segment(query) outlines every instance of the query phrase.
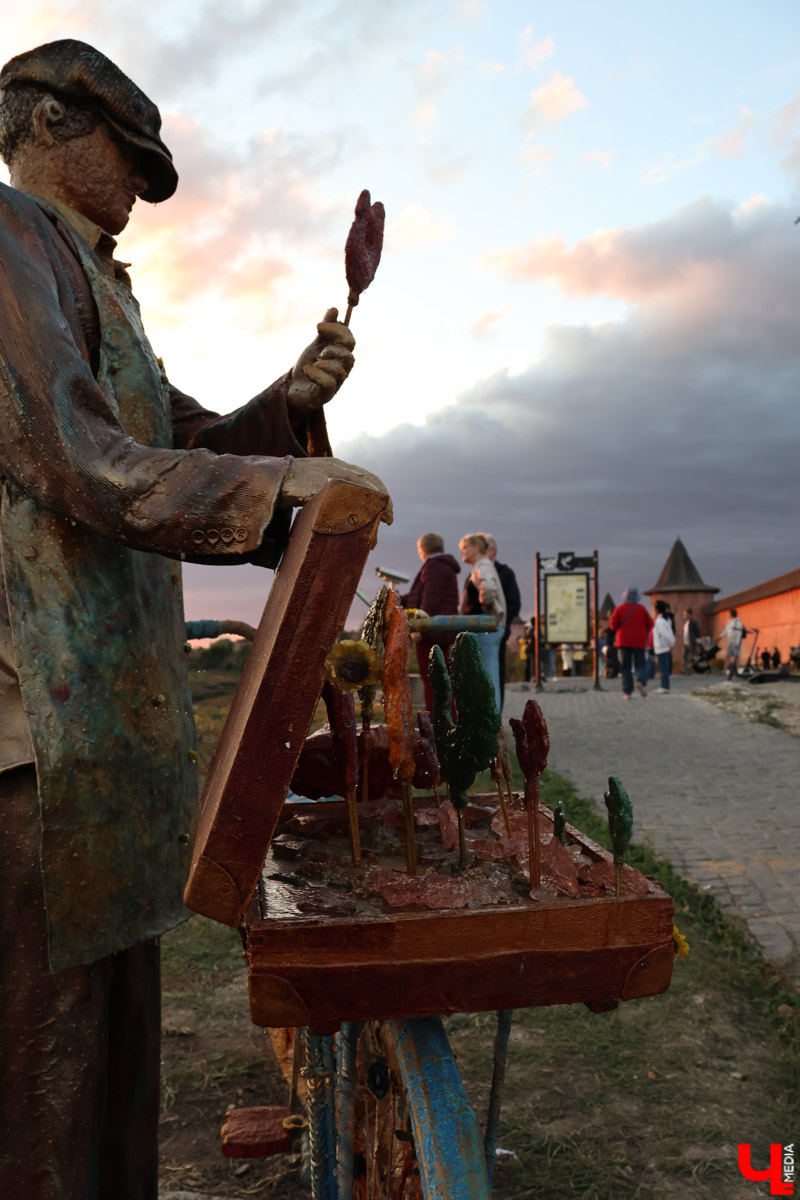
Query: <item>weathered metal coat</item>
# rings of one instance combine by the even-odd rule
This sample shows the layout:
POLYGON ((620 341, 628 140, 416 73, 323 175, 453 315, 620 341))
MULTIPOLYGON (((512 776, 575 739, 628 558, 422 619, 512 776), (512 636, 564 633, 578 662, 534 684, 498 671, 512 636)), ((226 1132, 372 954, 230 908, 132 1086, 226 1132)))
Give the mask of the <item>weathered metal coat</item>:
POLYGON ((292 455, 305 454, 287 418, 287 375, 230 417, 210 413, 168 384, 144 334, 126 274, 109 256, 114 241, 76 214, 74 221, 43 202, 0 184, 0 543, 5 599, 0 591, 0 632, 13 657, 0 672, 5 691, 6 759, 0 769, 27 760, 18 737, 30 735, 39 784, 42 825, 42 871, 53 971, 93 960, 163 932, 186 916, 181 899, 191 849, 196 807, 193 718, 185 664, 180 561, 276 563, 289 518, 274 506, 292 455), (19 730, 19 692, 29 728, 19 730))

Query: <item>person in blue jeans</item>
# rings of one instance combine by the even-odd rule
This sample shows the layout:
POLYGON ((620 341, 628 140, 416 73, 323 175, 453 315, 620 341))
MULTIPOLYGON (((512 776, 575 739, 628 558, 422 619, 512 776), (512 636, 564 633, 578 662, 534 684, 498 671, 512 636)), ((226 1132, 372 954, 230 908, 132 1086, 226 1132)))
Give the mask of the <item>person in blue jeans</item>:
POLYGON ((615 608, 611 616, 609 626, 616 636, 616 645, 621 651, 623 698, 630 699, 633 691, 633 668, 636 672, 636 689, 643 698, 647 698, 647 650, 649 634, 654 624, 652 617, 645 607, 639 603, 639 592, 637 587, 629 587, 623 594, 622 603, 615 608))
MULTIPOLYGON (((471 567, 468 583, 472 583, 477 592, 481 611, 493 615, 497 622, 497 629, 492 632, 482 632, 477 635, 487 671, 494 686, 498 711, 502 713, 502 700, 500 688, 499 658, 506 620, 506 604, 501 582, 494 565, 487 555, 488 543, 481 533, 465 535, 458 544, 462 560, 471 567)), ((466 612, 467 586, 465 586, 460 606, 460 612, 466 612)))
POLYGON ((656 694, 668 694, 670 690, 670 681, 672 661, 672 649, 675 643, 675 634, 668 616, 668 606, 665 601, 658 599, 654 604, 656 615, 655 624, 653 628, 653 649, 657 659, 661 679, 661 683, 656 694))

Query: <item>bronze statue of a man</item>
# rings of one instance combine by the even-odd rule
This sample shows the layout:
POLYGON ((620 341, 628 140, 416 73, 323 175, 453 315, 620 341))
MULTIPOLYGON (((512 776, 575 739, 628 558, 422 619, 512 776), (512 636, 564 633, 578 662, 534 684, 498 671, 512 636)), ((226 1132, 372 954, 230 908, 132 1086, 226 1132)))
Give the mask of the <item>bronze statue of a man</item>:
POLYGON ((0 153, 10 168, 12 186, 0 188, 0 983, 0 1195, 35 1200, 156 1200, 159 1051, 158 937, 186 916, 181 899, 192 842, 197 799, 193 720, 185 666, 180 560, 276 565, 293 507, 307 501, 331 476, 382 486, 375 477, 330 457, 322 409, 352 368, 353 337, 330 310, 296 366, 231 416, 210 412, 170 384, 145 335, 125 267, 114 258, 114 236, 124 230, 137 197, 157 203, 173 194, 178 181, 156 106, 105 56, 81 42, 64 39, 13 58, 0 72, 0 153))

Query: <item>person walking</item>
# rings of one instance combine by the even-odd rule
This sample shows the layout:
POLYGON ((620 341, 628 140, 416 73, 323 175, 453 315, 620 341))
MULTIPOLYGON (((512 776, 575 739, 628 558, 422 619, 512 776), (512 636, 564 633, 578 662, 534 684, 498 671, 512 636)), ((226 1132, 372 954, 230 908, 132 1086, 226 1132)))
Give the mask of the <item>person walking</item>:
MULTIPOLYGON (((417 542, 417 550, 423 565, 414 580, 409 591, 399 598, 405 608, 415 608, 423 611, 429 616, 457 614, 459 601, 457 577, 461 569, 459 562, 451 555, 444 552, 444 541, 440 534, 430 532, 422 535, 417 542)), ((428 670, 431 647, 439 644, 447 662, 449 649, 456 635, 415 632, 410 635, 415 644, 419 672, 423 682, 426 707, 432 713, 433 699, 428 670)))
POLYGON ((742 644, 747 632, 743 623, 739 618, 735 608, 730 608, 729 613, 729 620, 725 628, 720 635, 720 640, 723 638, 727 639, 725 666, 729 679, 733 679, 737 673, 739 656, 742 644))
POLYGON ((623 594, 622 603, 615 608, 611 616, 609 626, 616 636, 616 645, 621 653, 623 698, 628 700, 632 695, 634 683, 633 676, 634 668, 636 673, 636 687, 643 699, 647 697, 646 680, 648 635, 654 624, 652 617, 645 607, 639 603, 639 590, 635 587, 629 587, 623 594))
POLYGON ((698 640, 700 636, 700 630, 698 622, 694 618, 692 609, 688 608, 684 610, 683 637, 683 674, 689 674, 692 661, 697 657, 698 649, 698 640))
POLYGON ((468 589, 469 583, 477 593, 477 599, 481 611, 495 617, 498 626, 495 631, 477 634, 481 648, 486 668, 494 686, 498 710, 502 712, 499 670, 499 652, 506 625, 506 614, 505 599, 501 583, 494 565, 487 554, 488 544, 482 533, 465 535, 458 544, 462 561, 470 565, 471 572, 462 594, 460 607, 462 612, 475 611, 467 606, 472 603, 468 589))
POLYGON ((675 635, 669 616, 668 606, 665 601, 659 599, 655 601, 656 620, 652 631, 653 643, 653 649, 657 659, 660 676, 660 685, 656 690, 656 694, 669 694, 672 662, 672 649, 675 643, 675 635))

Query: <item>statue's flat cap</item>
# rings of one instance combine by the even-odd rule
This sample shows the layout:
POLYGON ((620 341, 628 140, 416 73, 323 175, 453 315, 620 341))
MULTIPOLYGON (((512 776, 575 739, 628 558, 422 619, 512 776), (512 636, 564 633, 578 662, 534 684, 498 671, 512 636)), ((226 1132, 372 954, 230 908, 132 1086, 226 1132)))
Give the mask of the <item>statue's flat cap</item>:
POLYGON ((90 45, 74 39, 63 39, 42 45, 13 58, 0 70, 0 91, 25 86, 35 86, 47 89, 57 97, 96 107, 111 127, 125 140, 143 151, 142 168, 149 186, 141 198, 153 202, 165 200, 175 192, 178 180, 170 152, 160 137, 161 119, 157 106, 108 58, 90 45))

